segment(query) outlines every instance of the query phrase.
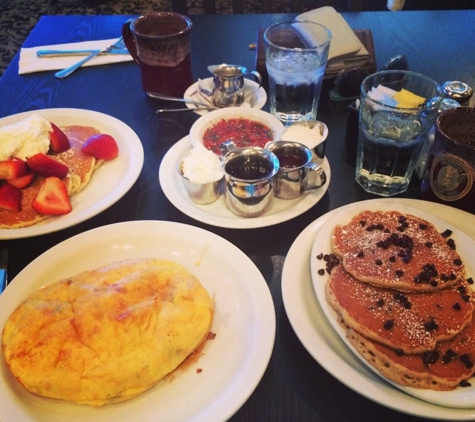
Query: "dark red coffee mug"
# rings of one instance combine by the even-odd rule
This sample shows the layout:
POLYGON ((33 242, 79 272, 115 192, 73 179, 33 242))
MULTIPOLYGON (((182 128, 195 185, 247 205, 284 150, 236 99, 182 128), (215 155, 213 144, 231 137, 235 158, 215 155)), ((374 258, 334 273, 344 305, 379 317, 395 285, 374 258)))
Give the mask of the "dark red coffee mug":
POLYGON ((190 32, 192 27, 192 21, 186 16, 170 12, 157 12, 144 15, 132 20, 127 21, 122 28, 122 33, 126 46, 134 60, 139 66, 141 70, 142 85, 145 92, 149 92, 178 97, 182 97, 187 88, 193 83, 191 64, 190 32))

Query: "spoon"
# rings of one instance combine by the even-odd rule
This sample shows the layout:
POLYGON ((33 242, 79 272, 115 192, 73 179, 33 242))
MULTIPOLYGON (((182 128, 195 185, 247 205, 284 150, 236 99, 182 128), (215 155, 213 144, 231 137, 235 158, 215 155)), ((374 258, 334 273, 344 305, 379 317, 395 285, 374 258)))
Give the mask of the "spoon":
MULTIPOLYGON (((181 102, 190 104, 194 105, 198 107, 203 107, 206 109, 216 109, 219 107, 216 107, 211 104, 184 98, 174 97, 155 93, 151 92, 147 92, 147 95, 152 98, 163 100, 181 102)), ((194 109, 190 109, 193 110, 197 110, 195 107, 194 109)), ((184 110, 189 110, 187 109, 182 109, 184 110)))
POLYGON ((207 107, 198 106, 198 107, 192 108, 188 108, 168 109, 160 109, 156 110, 155 114, 170 112, 192 111, 211 110, 215 110, 218 108, 216 107, 207 107))

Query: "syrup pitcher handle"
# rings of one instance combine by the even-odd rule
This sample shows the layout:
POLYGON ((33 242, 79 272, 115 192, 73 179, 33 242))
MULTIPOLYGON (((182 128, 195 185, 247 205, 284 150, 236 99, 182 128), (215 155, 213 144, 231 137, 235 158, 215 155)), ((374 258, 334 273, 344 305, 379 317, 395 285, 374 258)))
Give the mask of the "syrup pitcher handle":
POLYGON ((256 80, 258 83, 258 87, 252 91, 245 95, 247 96, 244 97, 248 97, 256 93, 262 86, 262 77, 259 72, 255 71, 257 70, 251 70, 253 71, 248 71, 244 74, 247 75, 251 75, 251 74, 255 76, 256 80))
POLYGON ((305 190, 312 190, 317 189, 325 185, 327 180, 326 172, 324 170, 319 164, 313 162, 307 163, 308 174, 306 180, 305 190))

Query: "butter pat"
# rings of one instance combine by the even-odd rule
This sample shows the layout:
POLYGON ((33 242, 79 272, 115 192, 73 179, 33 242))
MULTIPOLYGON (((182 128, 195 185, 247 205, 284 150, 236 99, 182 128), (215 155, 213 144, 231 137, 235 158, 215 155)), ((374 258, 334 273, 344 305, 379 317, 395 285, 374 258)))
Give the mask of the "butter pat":
POLYGON ((425 98, 417 95, 405 89, 401 89, 401 91, 396 91, 382 85, 372 88, 368 93, 368 97, 385 105, 396 107, 405 108, 418 108, 422 106, 425 102, 425 98))
POLYGON ((425 102, 425 98, 417 95, 405 89, 401 89, 401 91, 395 93, 393 97, 397 102, 398 107, 405 108, 418 108, 422 106, 425 102))
POLYGON ((204 184, 220 180, 224 175, 224 170, 223 170, 220 158, 213 152, 201 146, 199 146, 192 149, 189 154, 183 159, 181 169, 182 173, 190 182, 198 184, 204 184))
POLYGON ((25 160, 29 157, 37 153, 48 153, 50 146, 50 137, 51 125, 49 121, 36 114, 32 114, 31 116, 19 122, 1 127, 0 130, 0 161, 6 160, 11 157, 16 157, 25 160))

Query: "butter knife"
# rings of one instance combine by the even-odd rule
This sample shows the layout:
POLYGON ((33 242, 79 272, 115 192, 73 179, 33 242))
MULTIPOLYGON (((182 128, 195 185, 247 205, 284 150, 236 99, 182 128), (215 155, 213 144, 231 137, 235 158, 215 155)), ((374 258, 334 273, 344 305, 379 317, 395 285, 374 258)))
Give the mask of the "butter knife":
POLYGON ((0 293, 2 293, 5 289, 8 284, 8 251, 6 248, 2 248, 1 250, 0 248, 0 293))
MULTIPOLYGON (((62 50, 46 49, 42 49, 37 51, 36 55, 40 58, 44 58, 66 56, 85 56, 93 53, 100 50, 89 49, 91 50, 62 50)), ((126 48, 122 49, 115 49, 110 51, 106 53, 101 53, 98 55, 125 55, 130 53, 126 48)))

